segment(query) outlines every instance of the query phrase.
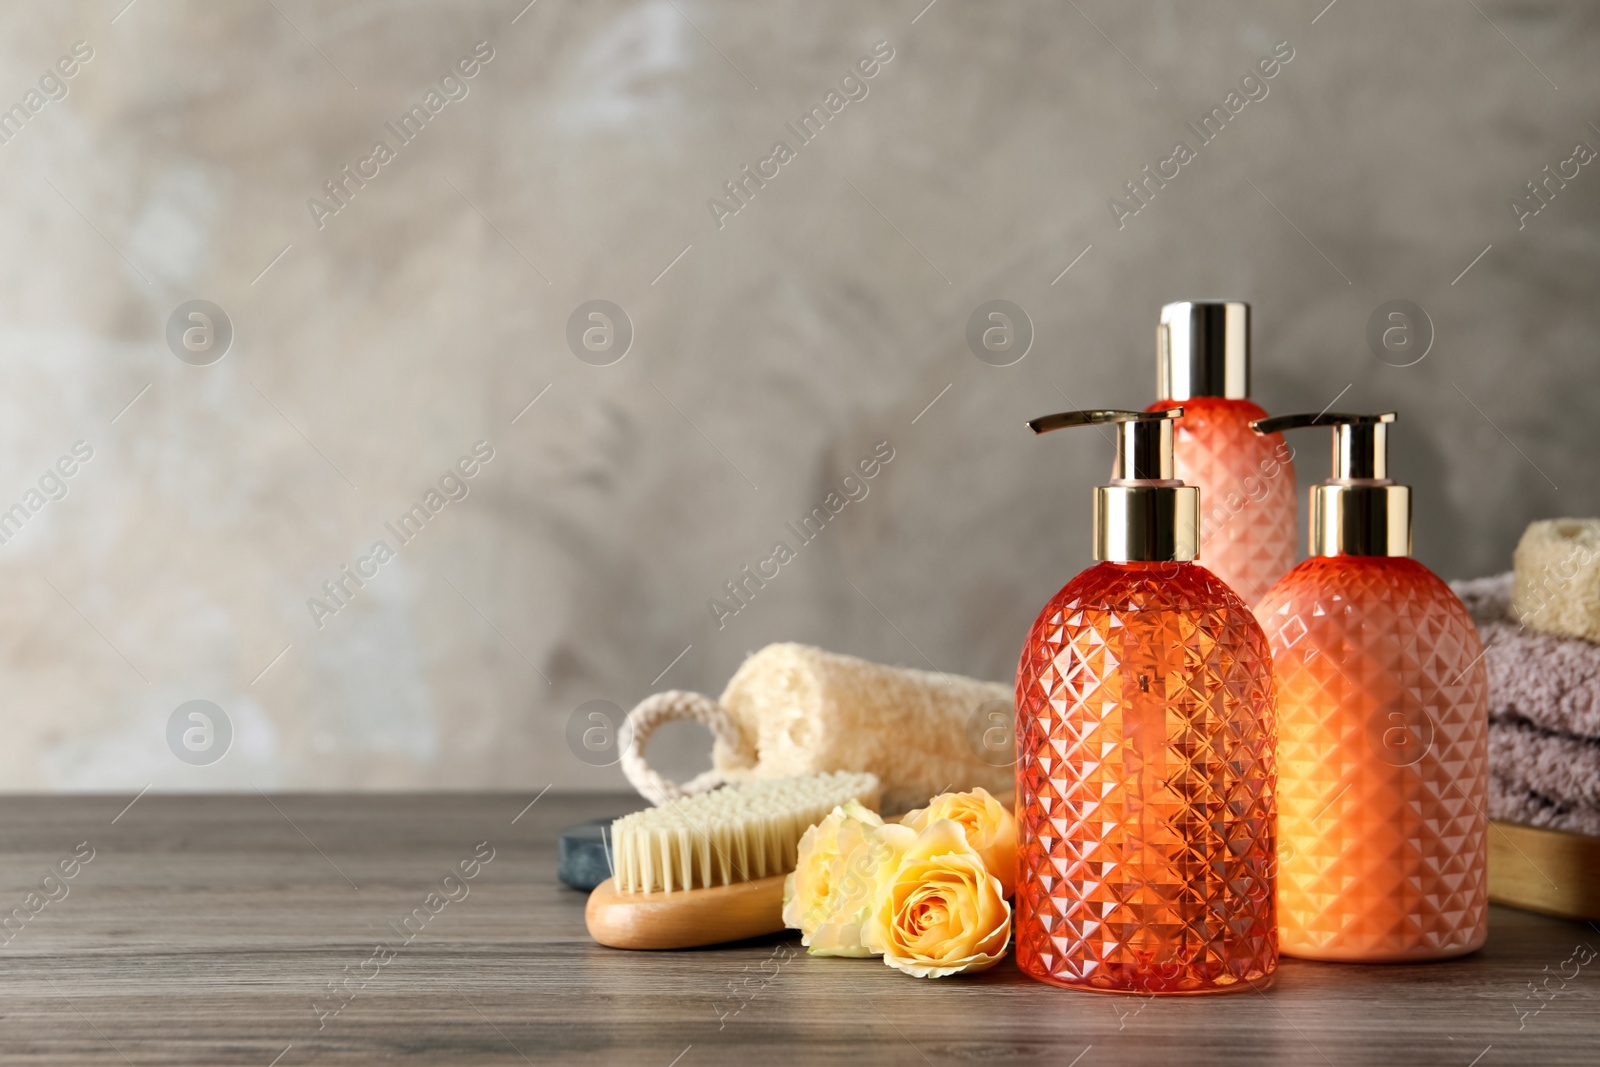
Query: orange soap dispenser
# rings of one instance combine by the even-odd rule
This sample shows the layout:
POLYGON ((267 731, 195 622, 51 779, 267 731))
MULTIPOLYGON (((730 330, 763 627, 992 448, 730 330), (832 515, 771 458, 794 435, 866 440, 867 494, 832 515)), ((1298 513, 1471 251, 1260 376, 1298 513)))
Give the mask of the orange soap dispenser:
POLYGON ((1465 608, 1444 582, 1411 557, 1410 488, 1390 481, 1387 470, 1387 415, 1293 415, 1257 421, 1261 434, 1308 426, 1333 427, 1333 477, 1311 490, 1310 557, 1281 579, 1254 609, 1271 642, 1279 708, 1279 941, 1284 954, 1313 959, 1372 962, 1442 959, 1471 952, 1486 940, 1487 683, 1480 640, 1465 608))
POLYGON ((1258 436, 1250 424, 1268 413, 1250 400, 1250 304, 1239 301, 1185 301, 1166 304, 1161 310, 1157 338, 1159 399, 1150 411, 1182 406, 1185 414, 1176 426, 1174 452, 1176 476, 1203 493, 1200 544, 1206 567, 1235 589, 1246 603, 1253 604, 1295 563, 1297 531, 1294 470, 1291 451, 1280 435, 1258 436))
POLYGON ((1017 818, 1019 849, 1014 931, 1018 968, 1037 980, 1087 990, 1149 994, 1206 993, 1257 986, 1277 968, 1274 868, 1274 690, 1266 638, 1241 598, 1195 560, 1201 491, 1173 478, 1172 430, 1181 408, 1158 412, 1079 411, 1029 422, 1035 433, 1071 426, 1113 424, 1119 449, 1112 482, 1094 490, 1094 565, 1074 578, 1044 605, 1025 642, 1017 674, 1017 818))

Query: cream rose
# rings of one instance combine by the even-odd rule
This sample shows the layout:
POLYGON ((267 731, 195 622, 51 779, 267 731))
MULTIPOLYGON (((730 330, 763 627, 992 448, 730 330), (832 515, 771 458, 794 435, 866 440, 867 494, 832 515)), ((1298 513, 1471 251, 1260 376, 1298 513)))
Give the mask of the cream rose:
POLYGON ((878 884, 897 866, 901 855, 917 837, 914 832, 898 826, 885 826, 880 816, 852 800, 806 831, 798 844, 796 869, 785 879, 783 919, 787 926, 802 930, 802 943, 812 955, 865 957, 871 954, 860 939, 861 925, 870 910, 878 884))
POLYGON ((929 824, 906 849, 894 871, 879 886, 869 914, 861 929, 861 942, 870 952, 883 954, 886 964, 916 977, 939 977, 987 969, 1003 957, 1011 933, 1011 911, 998 878, 990 873, 978 852, 969 844, 964 828, 954 820, 940 819, 929 824))
POLYGON ((988 871, 1000 879, 1005 897, 1010 897, 1014 890, 1017 860, 1017 838, 1014 818, 1010 810, 981 787, 967 792, 942 794, 932 799, 927 807, 908 812, 901 823, 920 832, 939 819, 953 820, 964 827, 968 843, 982 856, 988 871))

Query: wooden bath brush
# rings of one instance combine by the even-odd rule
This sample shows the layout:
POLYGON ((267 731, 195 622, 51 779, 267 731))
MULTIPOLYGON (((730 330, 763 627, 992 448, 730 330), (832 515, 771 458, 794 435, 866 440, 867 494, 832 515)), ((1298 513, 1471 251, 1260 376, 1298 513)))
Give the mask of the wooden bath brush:
POLYGON ((584 909, 588 931, 599 944, 626 949, 682 949, 737 940, 782 931, 783 880, 794 867, 800 837, 836 807, 854 799, 875 810, 879 801, 879 780, 869 773, 837 772, 735 785, 679 799, 617 819, 611 826, 612 876, 593 890, 584 909))

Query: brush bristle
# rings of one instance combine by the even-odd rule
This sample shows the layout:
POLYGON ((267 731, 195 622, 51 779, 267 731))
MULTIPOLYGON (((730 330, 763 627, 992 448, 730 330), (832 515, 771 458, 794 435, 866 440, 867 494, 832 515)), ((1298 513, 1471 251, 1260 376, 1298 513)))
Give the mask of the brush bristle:
POLYGON ((879 780, 870 773, 832 772, 810 776, 732 785, 618 818, 611 827, 615 883, 624 892, 676 891, 727 885, 785 874, 795 867, 799 838, 837 806, 854 799, 875 810, 879 799, 879 780))

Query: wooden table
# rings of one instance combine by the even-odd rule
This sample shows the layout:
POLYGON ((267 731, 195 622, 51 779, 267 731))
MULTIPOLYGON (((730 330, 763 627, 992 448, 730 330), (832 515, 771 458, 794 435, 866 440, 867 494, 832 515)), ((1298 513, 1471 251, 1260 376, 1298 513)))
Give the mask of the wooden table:
POLYGON ((1596 929, 1496 907, 1488 947, 1466 960, 1418 966, 1337 966, 1285 960, 1270 990, 1200 998, 1144 999, 1074 993, 1026 981, 1009 961, 973 979, 914 981, 872 960, 810 959, 791 937, 686 953, 630 954, 596 947, 583 931, 583 896, 555 881, 556 836, 561 826, 634 808, 629 797, 531 795, 187 796, 95 797, 0 798, 0 911, 21 908, 0 951, 0 1062, 7 1064, 346 1064, 365 1062, 689 1066, 708 1064, 1040 1064, 1085 1067, 1119 1064, 1471 1065, 1600 1063, 1600 957, 1580 966, 1574 946, 1600 944, 1596 929), (329 985, 350 975, 341 997, 329 985))

